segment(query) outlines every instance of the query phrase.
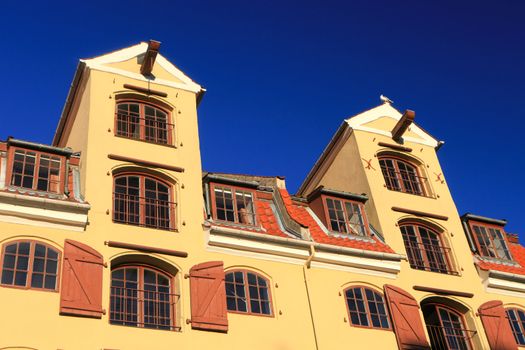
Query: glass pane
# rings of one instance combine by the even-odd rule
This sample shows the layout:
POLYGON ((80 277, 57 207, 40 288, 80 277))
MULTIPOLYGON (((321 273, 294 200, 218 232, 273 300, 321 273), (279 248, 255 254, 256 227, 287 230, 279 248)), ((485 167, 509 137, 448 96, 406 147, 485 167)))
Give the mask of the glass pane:
POLYGON ((25 272, 16 272, 15 277, 15 285, 20 286, 25 286, 26 284, 27 277, 27 273, 25 272))
POLYGON ((33 273, 31 281, 31 287, 36 288, 42 288, 43 286, 43 276, 44 275, 40 274, 33 273))
MULTIPOLYGON (((33 264, 33 271, 36 272, 43 272, 44 270, 44 259, 40 258, 35 258, 33 264)), ((56 262, 55 263, 56 265, 56 262)))
POLYGON ((49 289, 56 289, 56 276, 52 276, 48 275, 45 277, 45 281, 44 288, 49 289))
POLYGON ((14 283, 13 282, 14 272, 11 270, 3 270, 2 273, 2 278, 1 283, 10 285, 14 283))

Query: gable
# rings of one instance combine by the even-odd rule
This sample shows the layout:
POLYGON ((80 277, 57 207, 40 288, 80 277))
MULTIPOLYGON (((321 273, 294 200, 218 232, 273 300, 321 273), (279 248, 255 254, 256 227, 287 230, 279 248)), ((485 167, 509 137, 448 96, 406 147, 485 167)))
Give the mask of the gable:
POLYGON ((88 67, 91 69, 117 74, 142 81, 173 87, 197 93, 201 91, 202 87, 193 81, 179 69, 160 54, 158 54, 154 64, 151 76, 146 77, 140 73, 142 59, 148 47, 148 43, 142 43, 120 50, 116 51, 100 56, 94 58, 81 60, 88 67))
MULTIPOLYGON (((398 110, 394 108, 388 103, 385 103, 379 106, 361 113, 345 120, 348 125, 353 129, 374 133, 391 137, 392 136, 391 132, 397 122, 401 119, 402 115, 398 110)), ((427 145, 435 148, 438 144, 438 140, 418 126, 416 123, 412 123, 412 124, 402 138, 407 141, 427 145)))

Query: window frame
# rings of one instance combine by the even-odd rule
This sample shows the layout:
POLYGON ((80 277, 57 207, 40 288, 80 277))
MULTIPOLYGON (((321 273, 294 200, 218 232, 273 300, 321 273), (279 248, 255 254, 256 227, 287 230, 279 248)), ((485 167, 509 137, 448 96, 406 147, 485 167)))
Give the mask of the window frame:
MULTIPOLYGON (((173 111, 156 103, 142 100, 138 98, 123 98, 121 99, 117 99, 115 105, 114 128, 114 134, 116 137, 145 142, 153 144, 174 147, 176 145, 174 132, 175 132, 174 114, 173 111), (145 135, 146 133, 146 128, 145 107, 149 106, 166 114, 166 143, 152 140, 147 140, 145 135), (119 112, 118 108, 120 104, 135 104, 139 105, 139 137, 137 138, 130 136, 126 136, 129 132, 125 134, 119 134, 119 123, 118 118, 119 112)), ((126 125, 130 125, 129 120, 126 125)))
MULTIPOLYGON (((432 302, 426 303, 421 307, 421 312, 423 315, 424 323, 426 330, 429 335, 429 340, 431 345, 432 337, 428 329, 429 326, 435 327, 436 325, 428 325, 423 311, 423 307, 433 306, 436 311, 437 316, 439 321, 439 327, 442 332, 444 331, 445 327, 443 324, 443 319, 441 313, 439 312, 441 308, 442 309, 449 313, 451 313, 458 317, 460 320, 462 328, 461 329, 462 331, 475 332, 466 328, 468 325, 466 321, 465 315, 459 311, 451 307, 441 303, 432 302)), ((472 341, 472 336, 468 336, 464 335, 464 339, 466 343, 468 350, 474 350, 474 345, 472 341)), ((443 338, 444 338, 448 348, 450 349, 446 334, 442 333, 443 338)), ((455 330, 457 328, 451 328, 455 330)))
POLYGON ((251 227, 255 228, 259 227, 259 223, 257 211, 257 207, 255 201, 256 199, 254 190, 244 187, 235 186, 227 184, 217 183, 210 183, 211 200, 212 216, 215 221, 222 223, 251 227), (232 199, 234 206, 234 221, 218 219, 217 211, 216 198, 215 191, 216 187, 220 187, 224 189, 229 189, 232 193, 232 199), (253 216, 254 224, 240 223, 237 206, 236 190, 243 192, 247 192, 252 196, 253 216))
POLYGON ((355 327, 359 328, 380 330, 385 331, 392 331, 393 329, 392 321, 389 310, 389 307, 386 301, 384 293, 381 292, 369 286, 363 285, 358 284, 349 286, 343 290, 343 295, 348 318, 348 322, 351 327, 355 327), (346 294, 348 290, 358 288, 362 290, 361 291, 365 308, 367 320, 369 326, 353 324, 348 299, 346 294), (380 295, 382 299, 383 305, 385 310, 385 314, 388 322, 388 328, 378 327, 373 326, 369 304, 368 298, 366 295, 366 290, 369 290, 380 295))
MULTIPOLYGON (((169 272, 149 264, 139 263, 122 263, 111 268, 110 273, 109 310, 108 323, 113 326, 121 326, 142 329, 168 331, 180 331, 180 326, 177 320, 177 304, 181 296, 176 283, 175 276, 169 272), (169 301, 170 317, 170 322, 169 329, 155 328, 145 327, 144 316, 144 290, 144 270, 149 270, 161 275, 168 279, 170 292, 168 293, 170 297, 169 301), (127 268, 133 268, 137 269, 137 320, 135 325, 123 324, 127 322, 130 323, 133 321, 128 321, 122 320, 122 324, 118 323, 112 323, 111 315, 112 313, 111 305, 112 307, 113 287, 113 272, 117 270, 125 269, 127 268)), ((127 315, 122 312, 123 317, 127 315)), ((121 287, 127 289, 129 288, 121 287)))
MULTIPOLYGON (((253 270, 247 269, 231 269, 226 271, 225 272, 225 289, 227 283, 230 283, 226 281, 226 275, 230 274, 234 274, 235 272, 239 272, 243 273, 243 284, 246 302, 247 310, 248 311, 230 310, 229 311, 227 301, 228 295, 226 290, 226 309, 227 313, 232 313, 245 315, 249 315, 274 318, 275 314, 273 308, 273 292, 271 286, 270 279, 266 277, 260 273, 253 270), (256 313, 251 310, 251 298, 249 292, 248 273, 254 274, 257 278, 261 278, 265 281, 267 285, 268 299, 270 314, 256 313)), ((258 288, 258 293, 260 296, 260 292, 258 288)), ((259 301, 262 299, 258 299, 259 301)))
POLYGON ((323 209, 325 217, 326 222, 326 226, 330 232, 340 235, 344 236, 349 235, 363 237, 371 237, 370 231, 369 224, 365 209, 364 204, 358 201, 332 196, 322 194, 323 209), (332 228, 328 205, 328 199, 341 202, 341 205, 343 210, 345 226, 348 231, 346 232, 337 231, 332 228), (363 235, 354 232, 348 220, 348 214, 346 208, 346 203, 355 204, 358 206, 363 223, 364 233, 363 235))
POLYGON ((402 157, 388 154, 384 155, 378 155, 378 161, 380 165, 381 174, 382 174, 385 186, 388 190, 393 191, 414 195, 422 197, 432 197, 430 189, 428 188, 427 179, 423 174, 421 169, 421 165, 415 162, 402 157), (401 175, 401 171, 399 168, 398 161, 413 168, 416 174, 418 183, 421 189, 421 193, 409 192, 406 188, 404 181, 401 175), (381 160, 388 160, 392 161, 394 165, 394 169, 396 177, 395 178, 399 185, 399 189, 389 187, 388 182, 391 182, 391 180, 387 181, 385 174, 381 165, 381 160))
MULTIPOLYGON (((14 146, 10 146, 8 152, 8 157, 6 179, 6 186, 33 191, 54 194, 63 194, 66 181, 66 168, 65 164, 66 160, 66 156, 52 153, 35 150, 28 148, 14 146), (32 184, 31 188, 20 186, 12 185, 14 171, 15 154, 18 150, 23 151, 27 154, 27 152, 31 152, 35 153, 35 163, 32 184), (57 191, 44 191, 38 189, 39 171, 41 159, 41 155, 59 158, 60 162, 58 187, 57 191)), ((26 163, 24 161, 24 169, 26 163)))
POLYGON ((113 199, 112 208, 112 223, 130 225, 140 227, 171 231, 178 231, 177 220, 177 203, 175 200, 175 186, 167 181, 148 173, 138 172, 121 172, 113 175, 113 190, 112 195, 113 199), (145 180, 147 179, 153 180, 167 187, 169 194, 168 209, 170 214, 169 227, 150 226, 146 225, 145 214, 144 208, 146 203, 145 199, 145 180), (115 220, 116 212, 115 208, 116 198, 116 180, 121 177, 131 177, 129 176, 139 177, 139 223, 137 223, 126 221, 115 220))
POLYGON ((509 307, 504 309, 508 320, 517 345, 520 347, 525 346, 525 320, 521 320, 521 318, 519 315, 520 312, 524 314, 525 317, 525 310, 522 309, 517 307, 509 307), (514 326, 513 327, 512 321, 509 314, 512 310, 515 314, 518 324, 520 331, 520 333, 523 339, 523 343, 518 342, 514 326))
POLYGON ((407 259, 411 268, 417 270, 429 272, 434 272, 442 274, 460 276, 453 261, 451 256, 452 254, 452 249, 444 244, 443 231, 437 230, 431 226, 417 221, 403 221, 398 224, 400 230, 407 255, 407 259), (419 227, 425 229, 431 233, 436 235, 439 241, 439 246, 443 255, 443 259, 447 266, 447 271, 433 271, 427 253, 427 249, 422 249, 423 240, 419 231, 419 227), (413 267, 409 257, 408 248, 405 242, 405 235, 401 229, 406 226, 413 226, 416 234, 416 238, 418 239, 418 250, 422 258, 424 264, 424 268, 413 267))
POLYGON ((485 258, 501 260, 506 261, 514 261, 513 257, 504 227, 499 225, 487 223, 481 221, 473 220, 469 220, 468 223, 470 229, 471 235, 475 243, 478 255, 485 258), (481 246, 474 228, 474 226, 484 227, 491 244, 490 246, 487 246, 487 249, 492 249, 497 257, 492 257, 488 255, 484 255, 481 246), (510 258, 499 257, 499 256, 495 248, 494 241, 490 234, 490 228, 500 231, 502 235, 504 244, 505 244, 505 249, 508 253, 510 258))
MULTIPOLYGON (((62 252, 55 247, 47 243, 38 240, 28 239, 20 239, 3 243, 2 246, 0 262, 0 287, 13 288, 17 289, 41 291, 58 293, 60 289, 60 282, 62 262, 62 252), (30 243, 30 248, 28 258, 28 267, 25 271, 27 275, 26 278, 26 286, 21 286, 13 284, 2 284, 1 281, 3 276, 5 252, 8 245, 16 244, 23 243, 30 243), (46 275, 45 270, 47 262, 47 249, 51 249, 57 253, 57 262, 55 287, 54 289, 50 289, 42 287, 32 287, 31 282, 33 274, 35 255, 35 250, 36 244, 43 245, 46 249, 46 256, 44 259, 44 276, 46 275)), ((15 262, 15 267, 14 271, 17 271, 16 266, 16 260, 15 262)), ((44 281, 42 285, 46 285, 44 281)), ((18 253, 15 255, 18 257, 18 253)), ((13 276, 13 282, 15 277, 13 276)))

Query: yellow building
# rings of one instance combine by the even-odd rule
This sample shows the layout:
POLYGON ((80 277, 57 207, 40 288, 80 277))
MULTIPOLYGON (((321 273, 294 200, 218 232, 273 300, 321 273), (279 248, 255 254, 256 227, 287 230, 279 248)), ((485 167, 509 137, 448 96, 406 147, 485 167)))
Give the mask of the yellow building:
POLYGON ((79 62, 51 147, 11 138, 0 144, 0 238, 2 249, 0 284, 1 321, 0 349, 352 349, 515 349, 525 344, 525 250, 514 235, 504 233, 505 221, 469 214, 459 216, 436 154, 442 143, 414 123, 414 111, 399 112, 386 97, 381 105, 344 120, 295 195, 288 194, 284 178, 202 172, 196 110, 205 91, 159 53, 159 42, 152 41, 79 62))

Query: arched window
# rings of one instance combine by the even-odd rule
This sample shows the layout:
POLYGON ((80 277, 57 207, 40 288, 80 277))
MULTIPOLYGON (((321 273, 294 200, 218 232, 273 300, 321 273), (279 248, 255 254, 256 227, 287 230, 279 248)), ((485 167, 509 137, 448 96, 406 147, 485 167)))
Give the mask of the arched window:
POLYGON ((351 325, 363 327, 382 329, 391 329, 390 325, 388 313, 382 294, 372 289, 366 287, 359 286, 355 287, 351 287, 345 290, 345 296, 351 325))
POLYGON ((225 281, 227 304, 228 311, 259 315, 272 315, 272 312, 269 280, 254 272, 245 270, 236 270, 238 271, 227 272, 225 276, 225 281))
POLYGON ((391 157, 380 157, 379 161, 382 173, 385 180, 386 186, 389 190, 398 191, 423 196, 427 195, 425 192, 424 185, 426 182, 426 178, 422 177, 419 172, 417 166, 414 165, 402 159, 391 157))
POLYGON ((473 348, 470 340, 476 332, 471 330, 466 329, 464 317, 459 312, 443 305, 430 303, 422 306, 425 321, 431 344, 432 349, 457 350, 469 350, 473 348))
POLYGON ((175 309, 174 307, 176 294, 173 291, 172 277, 165 273, 149 267, 128 265, 116 268, 111 271, 110 312, 110 323, 121 325, 138 327, 171 330, 175 330, 175 309))
POLYGON ((129 175, 127 174, 114 177, 114 196, 113 221, 117 222, 162 229, 175 229, 175 209, 176 203, 173 202, 172 195, 172 189, 169 185, 154 178, 143 175, 129 175))
POLYGON ((440 234, 429 227, 414 223, 401 223, 400 228, 407 253, 408 259, 411 267, 415 269, 451 274, 457 274, 449 260, 449 255, 450 249, 444 245, 440 234))
POLYGON ((117 103, 115 122, 116 135, 160 144, 172 144, 172 138, 173 124, 170 123, 169 117, 169 113, 155 106, 139 102, 126 101, 117 103))
POLYGON ((2 254, 2 267, 1 284, 5 286, 12 286, 24 288, 50 290, 58 290, 58 274, 60 253, 55 249, 42 242, 29 240, 27 241, 21 241, 11 242, 4 244, 2 254))
POLYGON ((510 308, 505 310, 509 321, 517 344, 521 346, 525 346, 525 313, 523 310, 515 308, 510 308))

